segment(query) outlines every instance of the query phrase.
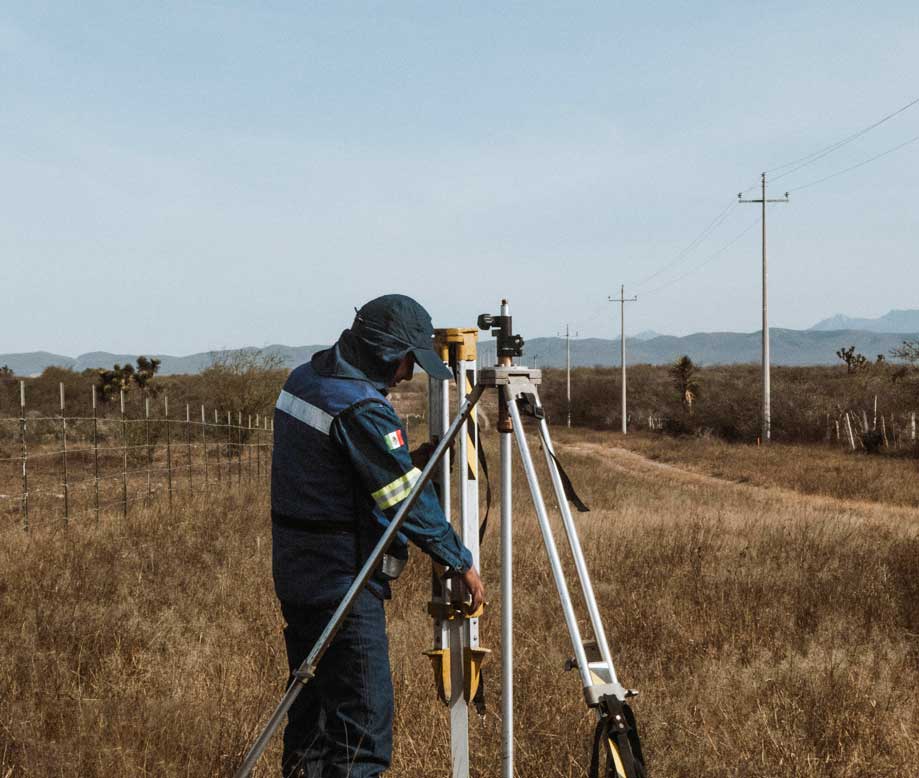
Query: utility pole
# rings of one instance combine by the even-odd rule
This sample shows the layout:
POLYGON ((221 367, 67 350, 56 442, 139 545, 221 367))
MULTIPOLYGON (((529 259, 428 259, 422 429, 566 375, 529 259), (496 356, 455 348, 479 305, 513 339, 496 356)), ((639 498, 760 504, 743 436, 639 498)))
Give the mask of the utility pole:
MULTIPOLYGON (((571 426, 571 369, 570 346, 570 333, 569 326, 566 322, 566 327, 564 335, 566 342, 566 392, 567 414, 567 419, 566 424, 569 429, 571 426)), ((575 332, 575 338, 579 334, 575 332)), ((559 337, 561 336, 560 332, 559 337)))
POLYGON ((764 171, 761 175, 761 198, 744 200, 740 192, 737 199, 741 203, 756 203, 761 204, 762 210, 761 222, 762 232, 762 427, 761 440, 764 445, 770 441, 771 433, 770 339, 768 317, 768 286, 766 236, 766 203, 789 203, 788 191, 783 198, 767 199, 766 194, 766 175, 764 171))
POLYGON ((626 355, 625 332, 625 303, 630 302, 637 301, 637 296, 630 298, 625 298, 624 293, 624 285, 620 285, 620 298, 608 297, 609 301, 620 303, 621 313, 621 326, 620 330, 621 336, 621 385, 622 425, 621 429, 623 434, 627 434, 627 402, 626 379, 626 355))

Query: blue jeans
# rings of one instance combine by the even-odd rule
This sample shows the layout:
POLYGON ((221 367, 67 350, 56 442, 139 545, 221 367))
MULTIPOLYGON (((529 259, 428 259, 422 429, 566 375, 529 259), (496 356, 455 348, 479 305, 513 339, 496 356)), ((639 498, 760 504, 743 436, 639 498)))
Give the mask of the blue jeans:
MULTIPOLYGON (((392 747, 393 697, 383 601, 365 589, 356 599, 352 609, 318 665, 315 677, 306 684, 288 713, 288 723, 284 733, 283 778, 377 778, 390 766, 392 747)), ((330 619, 335 607, 306 607, 282 602, 282 612, 287 623, 284 633, 290 671, 297 669, 330 619)))

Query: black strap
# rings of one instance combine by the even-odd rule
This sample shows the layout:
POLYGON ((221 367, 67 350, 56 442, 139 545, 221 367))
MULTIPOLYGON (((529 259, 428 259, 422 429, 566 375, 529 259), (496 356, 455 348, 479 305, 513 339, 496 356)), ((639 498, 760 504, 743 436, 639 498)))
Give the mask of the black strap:
POLYGON ((558 458, 543 438, 543 445, 557 467, 562 483, 565 496, 576 508, 580 512, 590 512, 589 508, 580 498, 577 494, 569 477, 558 458))
MULTIPOLYGON (((573 503, 579 512, 589 512, 589 508, 577 495, 570 478, 553 451, 546 438, 542 424, 539 428, 543 446, 556 465, 563 485, 563 489, 566 499, 573 503)), ((517 400, 518 407, 522 413, 541 421, 545 419, 545 413, 535 393, 525 392, 517 400)))
MULTIPOLYGON (((479 465, 485 477, 486 485, 486 508, 485 515, 479 526, 479 544, 483 542, 486 533, 492 498, 492 491, 485 452, 481 440, 477 440, 477 454, 479 465)), ((485 680, 484 673, 480 672, 479 683, 473 699, 473 704, 478 715, 484 717, 486 713, 485 680)))
POLYGON ((480 672, 479 683, 473 699, 473 703, 476 709, 477 715, 484 717, 486 713, 486 705, 485 690, 484 675, 480 672))
POLYGON ((588 778, 600 778, 599 773, 599 756, 602 743, 606 730, 606 724, 605 719, 601 718, 597 723, 595 728, 589 769, 588 774, 588 778))
POLYGON ((479 533, 479 542, 482 543, 486 533, 492 498, 492 491, 485 452, 480 439, 477 446, 478 461, 485 476, 486 484, 486 509, 484 518, 480 524, 479 533))

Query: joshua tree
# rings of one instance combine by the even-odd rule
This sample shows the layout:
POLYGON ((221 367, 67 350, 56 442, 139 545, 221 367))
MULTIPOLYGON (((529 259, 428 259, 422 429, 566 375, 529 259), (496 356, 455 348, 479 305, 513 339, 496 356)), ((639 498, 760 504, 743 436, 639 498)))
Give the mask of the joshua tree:
POLYGON ((891 351, 891 356, 915 364, 919 364, 919 340, 911 341, 906 339, 902 344, 891 351))
POLYGON ((135 385, 145 393, 150 393, 155 397, 159 391, 153 380, 154 376, 158 371, 161 363, 160 359, 141 356, 137 360, 137 366, 133 373, 132 378, 135 385))
POLYGON ((672 364, 669 371, 675 387, 679 392, 682 405, 688 414, 692 414, 694 400, 699 396, 699 385, 696 379, 697 368, 688 355, 683 355, 672 364))
POLYGON ((155 396, 157 392, 153 379, 158 370, 161 363, 159 359, 140 356, 137 360, 137 366, 128 363, 123 366, 116 363, 111 370, 97 369, 97 385, 99 392, 99 397, 102 402, 107 402, 111 400, 122 391, 128 392, 134 385, 145 394, 149 392, 155 396))
POLYGON ((97 371, 97 385, 99 392, 99 399, 103 402, 107 402, 115 398, 122 390, 129 391, 131 387, 132 379, 135 371, 133 366, 129 363, 123 366, 116 363, 111 370, 101 369, 97 371))
POLYGON ((854 345, 847 348, 841 348, 836 353, 837 357, 845 363, 849 374, 853 374, 866 365, 868 361, 865 356, 855 351, 854 345))

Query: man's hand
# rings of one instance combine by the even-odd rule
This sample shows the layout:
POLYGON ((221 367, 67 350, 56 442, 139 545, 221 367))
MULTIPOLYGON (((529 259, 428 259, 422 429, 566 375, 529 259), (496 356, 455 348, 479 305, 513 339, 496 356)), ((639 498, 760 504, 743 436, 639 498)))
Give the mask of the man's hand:
POLYGON ((466 572, 462 574, 462 579, 467 591, 472 596, 472 602, 471 609, 473 613, 479 610, 485 604, 485 593, 484 586, 478 573, 475 567, 471 566, 466 572))
MULTIPOLYGON (((436 447, 435 444, 428 441, 423 443, 410 453, 412 464, 419 469, 423 469, 430 459, 436 447)), ((452 469, 453 449, 453 442, 448 449, 451 459, 451 467, 452 469)))

